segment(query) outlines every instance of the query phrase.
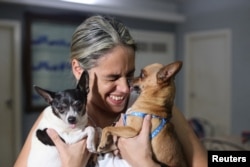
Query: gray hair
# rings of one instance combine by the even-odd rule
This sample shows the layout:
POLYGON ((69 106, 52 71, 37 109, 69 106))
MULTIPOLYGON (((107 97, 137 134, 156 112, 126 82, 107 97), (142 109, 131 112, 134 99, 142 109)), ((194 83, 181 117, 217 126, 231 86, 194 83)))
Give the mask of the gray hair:
POLYGON ((72 37, 71 48, 71 60, 75 59, 78 60, 82 68, 88 70, 96 66, 97 64, 97 60, 106 53, 116 46, 121 45, 131 47, 135 52, 136 48, 136 45, 127 28, 123 23, 111 17, 106 17, 97 15, 99 16, 93 16, 85 20, 82 24, 78 26, 72 37))

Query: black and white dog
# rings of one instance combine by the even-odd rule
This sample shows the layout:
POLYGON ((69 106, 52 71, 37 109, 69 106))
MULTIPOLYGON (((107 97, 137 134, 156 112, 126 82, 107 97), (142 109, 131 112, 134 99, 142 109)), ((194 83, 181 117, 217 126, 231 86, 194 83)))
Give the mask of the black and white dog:
POLYGON ((69 89, 64 91, 58 92, 54 92, 43 89, 35 86, 35 90, 50 104, 44 111, 41 119, 32 137, 32 141, 31 148, 28 159, 27 167, 61 167, 61 161, 57 150, 52 141, 47 134, 46 131, 47 128, 51 128, 55 129, 65 143, 70 144, 75 143, 85 137, 87 137, 87 149, 91 152, 96 152, 96 148, 94 140, 95 136, 95 131, 94 127, 87 126, 88 122, 88 116, 86 110, 87 96, 89 89, 88 81, 89 81, 88 75, 87 71, 84 71, 80 79, 76 89, 69 89))

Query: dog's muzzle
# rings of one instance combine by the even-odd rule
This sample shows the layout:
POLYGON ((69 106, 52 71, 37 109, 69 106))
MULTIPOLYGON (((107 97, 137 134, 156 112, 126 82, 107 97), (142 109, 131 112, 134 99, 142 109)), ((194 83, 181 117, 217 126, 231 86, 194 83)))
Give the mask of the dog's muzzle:
POLYGON ((141 90, 139 86, 138 85, 134 85, 132 90, 139 94, 141 93, 141 90))
POLYGON ((77 120, 76 122, 76 117, 72 116, 71 115, 68 119, 68 122, 71 124, 76 124, 77 120))

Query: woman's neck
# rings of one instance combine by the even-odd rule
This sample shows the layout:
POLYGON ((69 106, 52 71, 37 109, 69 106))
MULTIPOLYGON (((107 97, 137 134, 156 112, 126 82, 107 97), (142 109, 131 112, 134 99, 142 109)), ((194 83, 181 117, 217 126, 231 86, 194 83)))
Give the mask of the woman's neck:
POLYGON ((111 126, 114 122, 118 121, 120 114, 121 113, 113 113, 106 111, 102 109, 97 109, 93 107, 89 106, 88 105, 88 110, 87 108, 89 118, 89 122, 92 126, 96 126, 102 128, 106 127, 107 126, 111 126))

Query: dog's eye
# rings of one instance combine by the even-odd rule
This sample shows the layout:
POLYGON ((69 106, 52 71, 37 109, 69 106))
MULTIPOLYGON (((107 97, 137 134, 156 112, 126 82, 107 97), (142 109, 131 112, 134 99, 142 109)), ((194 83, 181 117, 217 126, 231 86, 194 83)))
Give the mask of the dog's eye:
POLYGON ((144 72, 141 72, 140 74, 140 78, 144 78, 145 76, 144 72))
POLYGON ((60 113, 64 113, 63 107, 61 105, 57 105, 59 106, 56 106, 57 111, 60 113))
POLYGON ((76 101, 72 104, 77 108, 81 108, 82 106, 82 102, 80 101, 76 101))
POLYGON ((140 75, 141 80, 142 79, 146 77, 147 77, 147 72, 146 71, 142 69, 140 75))
POLYGON ((64 113, 63 107, 62 106, 58 106, 57 108, 60 113, 64 113))
POLYGON ((68 106, 69 105, 62 103, 64 104, 59 104, 57 107, 58 111, 61 113, 63 113, 67 110, 68 106))

